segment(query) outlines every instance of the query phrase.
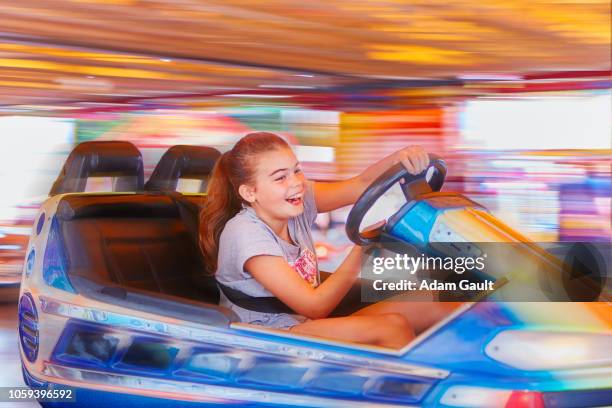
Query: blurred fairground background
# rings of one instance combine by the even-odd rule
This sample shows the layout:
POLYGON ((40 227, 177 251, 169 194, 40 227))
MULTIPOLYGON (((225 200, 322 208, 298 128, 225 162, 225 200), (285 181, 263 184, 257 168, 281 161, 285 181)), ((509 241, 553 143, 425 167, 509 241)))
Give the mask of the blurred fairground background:
MULTIPOLYGON (((416 143, 445 158, 449 169, 445 190, 461 192, 490 209, 500 219, 536 241, 611 241, 611 138, 610 3, 606 1, 460 1, 442 4, 426 1, 295 2, 185 1, 67 1, 47 2, 27 0, 0 7, 0 102, 0 282, 19 276, 33 218, 73 145, 86 140, 129 140, 143 152, 146 178, 168 146, 179 144, 208 145, 224 150, 251 131, 272 131, 291 141, 309 179, 332 180, 350 177, 378 159, 402 147, 416 143)), ((350 248, 343 228, 348 208, 317 218, 317 250, 323 269, 332 269, 350 248)), ((87 184, 90 191, 108 189, 107 179, 87 184)), ((200 191, 202 185, 181 184, 182 191, 200 191)), ((390 206, 399 204, 391 193, 384 205, 390 206)))

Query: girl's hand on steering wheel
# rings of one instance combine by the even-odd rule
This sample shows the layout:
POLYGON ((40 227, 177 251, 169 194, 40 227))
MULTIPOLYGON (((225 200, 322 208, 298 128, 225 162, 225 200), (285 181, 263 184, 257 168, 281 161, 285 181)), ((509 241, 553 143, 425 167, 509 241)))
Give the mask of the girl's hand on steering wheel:
POLYGON ((416 175, 419 174, 425 170, 429 164, 429 157, 426 151, 420 146, 416 145, 412 145, 395 152, 395 162, 401 162, 410 174, 416 175))

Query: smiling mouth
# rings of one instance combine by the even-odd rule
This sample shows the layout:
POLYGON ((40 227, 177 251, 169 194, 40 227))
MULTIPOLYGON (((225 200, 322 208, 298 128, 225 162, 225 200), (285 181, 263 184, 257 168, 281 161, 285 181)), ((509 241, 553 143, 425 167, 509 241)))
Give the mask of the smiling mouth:
POLYGON ((296 206, 301 204, 303 199, 303 193, 298 193, 300 194, 295 194, 286 199, 286 201, 293 205, 297 205, 296 206))

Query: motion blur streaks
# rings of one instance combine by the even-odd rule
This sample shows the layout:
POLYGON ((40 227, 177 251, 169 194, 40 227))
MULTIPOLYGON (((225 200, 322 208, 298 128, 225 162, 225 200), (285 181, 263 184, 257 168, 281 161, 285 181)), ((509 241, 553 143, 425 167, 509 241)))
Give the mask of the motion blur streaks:
MULTIPOLYGON (((417 143, 445 158, 449 171, 445 189, 462 192, 485 205, 504 221, 537 241, 572 240, 611 241, 610 212, 611 127, 610 2, 606 0, 390 1, 272 1, 246 2, 237 0, 57 1, 24 0, 0 6, 0 133, 3 138, 0 162, 0 270, 18 274, 24 244, 16 232, 31 225, 37 205, 43 200, 66 155, 77 142, 96 139, 133 141, 143 153, 146 177, 167 147, 177 144, 211 145, 224 151, 247 132, 261 130, 276 132, 293 144, 308 177, 322 181, 352 177, 373 162, 405 146, 417 143)), ((347 208, 321 217, 318 223, 319 255, 324 260, 339 259, 349 244, 342 230, 347 208)), ((391 194, 380 215, 389 216, 402 199, 391 194)), ((108 188, 108 180, 91 180, 88 190, 108 188)))
POLYGON ((121 1, 23 0, 18 2, 4 1, 0 9, 0 84, 5 92, 0 103, 5 111, 52 110, 132 104, 151 97, 162 98, 167 95, 215 95, 220 93, 244 95, 270 95, 270 91, 289 91, 273 97, 325 91, 357 85, 394 84, 398 81, 518 74, 537 75, 543 72, 610 70, 610 2, 606 0, 568 1, 563 0, 439 1, 409 0, 398 2, 371 0, 356 2, 340 0, 314 0, 306 2, 283 0, 248 2, 237 0, 174 0, 121 1))

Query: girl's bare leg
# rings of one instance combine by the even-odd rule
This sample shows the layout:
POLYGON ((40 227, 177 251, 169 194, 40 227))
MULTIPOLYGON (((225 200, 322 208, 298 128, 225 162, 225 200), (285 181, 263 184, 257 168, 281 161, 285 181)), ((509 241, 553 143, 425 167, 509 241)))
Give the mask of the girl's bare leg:
POLYGON ((353 316, 320 319, 314 320, 293 326, 290 331, 297 333, 350 342, 361 343, 399 349, 411 341, 415 336, 414 332, 408 322, 401 314, 393 313, 388 313, 384 314, 353 316))
POLYGON ((437 295, 435 292, 427 291, 415 291, 413 292, 400 294, 361 309, 350 316, 374 316, 392 313, 398 313, 404 316, 408 321, 413 330, 418 334, 424 331, 447 316, 454 310, 462 304, 461 302, 439 302, 435 300, 437 295))

